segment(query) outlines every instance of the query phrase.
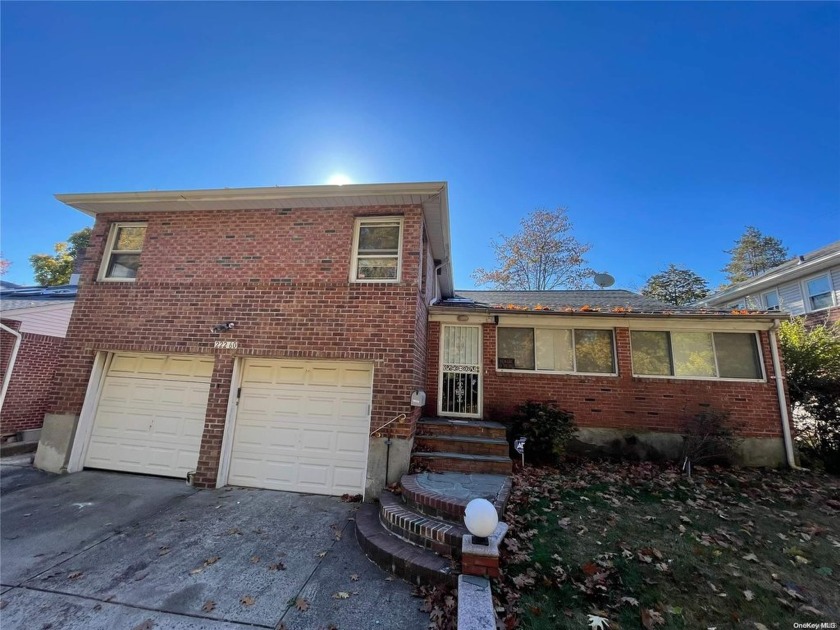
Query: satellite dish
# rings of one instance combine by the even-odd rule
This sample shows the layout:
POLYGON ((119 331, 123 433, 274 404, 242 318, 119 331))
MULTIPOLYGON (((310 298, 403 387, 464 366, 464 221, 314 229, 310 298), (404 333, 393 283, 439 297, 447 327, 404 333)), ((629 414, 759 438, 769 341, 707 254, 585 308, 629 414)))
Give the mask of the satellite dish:
POLYGON ((615 278, 608 273, 604 272, 605 273, 598 273, 594 275, 594 281, 601 289, 612 286, 615 282, 615 278))

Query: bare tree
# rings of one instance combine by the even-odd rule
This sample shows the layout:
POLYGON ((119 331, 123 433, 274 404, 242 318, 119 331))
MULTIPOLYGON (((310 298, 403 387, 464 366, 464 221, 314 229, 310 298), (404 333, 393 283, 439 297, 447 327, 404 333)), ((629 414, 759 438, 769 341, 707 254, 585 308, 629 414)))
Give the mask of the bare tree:
POLYGON ((491 244, 497 260, 497 268, 490 270, 478 268, 471 274, 477 286, 490 285, 495 289, 506 290, 551 290, 561 288, 577 289, 587 286, 594 272, 586 264, 585 255, 592 246, 577 240, 571 233, 573 228, 564 208, 558 208, 554 210, 540 209, 535 210, 521 220, 521 231, 511 236, 500 235, 498 240, 492 240, 491 244))

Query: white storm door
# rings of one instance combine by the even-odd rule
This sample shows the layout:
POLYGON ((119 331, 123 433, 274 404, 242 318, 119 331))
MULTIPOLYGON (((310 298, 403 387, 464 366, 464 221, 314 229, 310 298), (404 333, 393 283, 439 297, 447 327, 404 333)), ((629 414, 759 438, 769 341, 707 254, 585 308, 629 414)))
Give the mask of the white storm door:
POLYGON ((440 378, 439 385, 439 414, 444 416, 481 418, 481 326, 442 325, 440 378))

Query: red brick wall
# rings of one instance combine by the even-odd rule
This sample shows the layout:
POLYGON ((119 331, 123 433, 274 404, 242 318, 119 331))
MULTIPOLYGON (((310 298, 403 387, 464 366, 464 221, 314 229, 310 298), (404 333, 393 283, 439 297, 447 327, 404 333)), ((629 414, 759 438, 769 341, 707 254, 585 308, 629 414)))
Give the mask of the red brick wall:
MULTIPOLYGON (((502 419, 511 414, 516 406, 530 400, 556 402, 560 408, 573 412, 578 426, 676 432, 682 417, 695 414, 709 407, 730 411, 734 420, 744 423, 743 435, 750 437, 781 437, 781 421, 775 381, 770 379, 765 383, 640 378, 632 376, 628 328, 615 328, 618 376, 606 377, 499 372, 495 368, 496 346, 496 333, 494 324, 483 324, 483 384, 484 418, 489 419, 502 419)), ((431 321, 428 341, 430 358, 427 379, 427 414, 435 415, 437 407, 437 359, 441 324, 431 321)), ((766 374, 773 375, 768 333, 762 332, 760 336, 766 374)))
POLYGON ((817 312, 809 313, 804 316, 806 326, 810 327, 820 325, 830 325, 840 321, 840 307, 832 307, 817 312))
MULTIPOLYGON (((52 413, 79 414, 96 350, 145 351, 167 353, 213 354, 217 356, 197 479, 204 484, 213 484, 234 356, 344 359, 374 362, 372 430, 401 413, 411 416, 410 393, 422 383, 425 369, 423 339, 418 339, 418 322, 426 318, 420 287, 422 209, 418 206, 323 209, 275 209, 232 212, 208 211, 112 215, 97 220, 81 272, 80 288, 70 325, 52 413), (401 283, 349 283, 354 218, 375 215, 404 217, 401 283), (111 221, 146 221, 148 225, 137 282, 95 282, 111 221), (237 339, 240 349, 231 352, 212 349, 215 339, 237 339), (219 335, 210 333, 211 325, 235 320, 235 330, 219 335)), ((413 435, 413 421, 395 427, 396 438, 413 435)))
MULTIPOLYGON (((60 337, 22 333, 22 339, 0 417, 0 433, 5 435, 28 429, 36 429, 42 427, 44 415, 47 411, 52 391, 52 382, 57 365, 63 341, 60 337)), ((0 381, 5 377, 15 337, 3 330, 0 334, 0 381)), ((21 323, 5 319, 3 323, 12 328, 17 329, 21 323)))

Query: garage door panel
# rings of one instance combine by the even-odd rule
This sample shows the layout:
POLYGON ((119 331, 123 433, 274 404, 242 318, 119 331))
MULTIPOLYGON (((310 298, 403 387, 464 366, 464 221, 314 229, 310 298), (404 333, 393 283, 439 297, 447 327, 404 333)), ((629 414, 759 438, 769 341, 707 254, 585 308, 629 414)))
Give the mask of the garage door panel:
POLYGON ((351 456, 355 458, 364 454, 369 439, 367 434, 351 434, 343 432, 337 435, 335 453, 343 457, 351 456))
POLYGON ((100 399, 85 460, 85 466, 142 473, 181 477, 196 468, 208 398, 213 361, 203 357, 152 355, 137 355, 118 353, 112 359, 100 399))
POLYGON ((241 393, 235 426, 228 482, 232 484, 327 494, 359 493, 363 491, 365 481, 372 379, 372 366, 334 362, 251 359, 244 365, 241 393))

